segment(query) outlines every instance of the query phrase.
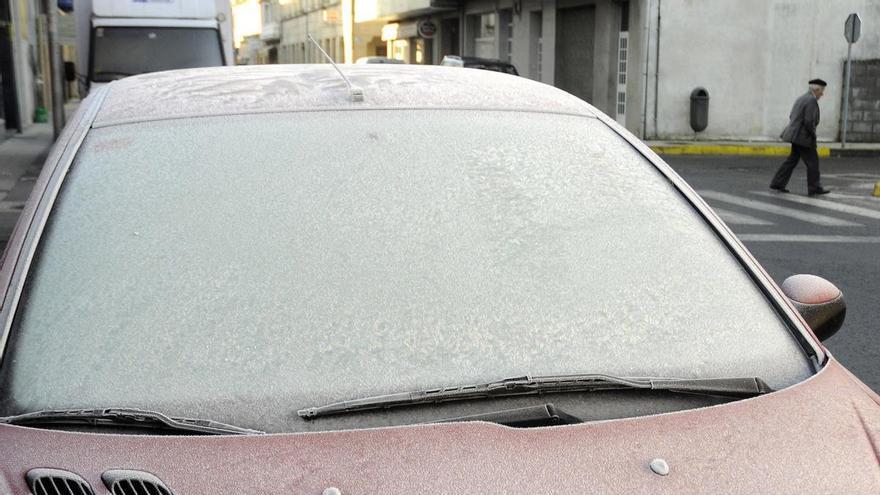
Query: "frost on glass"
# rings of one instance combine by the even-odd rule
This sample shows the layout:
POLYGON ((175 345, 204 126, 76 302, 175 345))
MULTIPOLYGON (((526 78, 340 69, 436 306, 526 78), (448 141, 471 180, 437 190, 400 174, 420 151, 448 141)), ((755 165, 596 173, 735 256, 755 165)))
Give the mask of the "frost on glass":
POLYGON ((67 178, 37 258, 19 316, 11 374, 13 396, 21 410, 82 406, 136 406, 272 429, 320 429, 295 417, 295 409, 362 396, 534 374, 593 372, 629 376, 709 377, 760 376, 775 388, 790 385, 811 374, 800 349, 733 257, 661 175, 596 119, 514 112, 369 111, 307 113, 177 120, 102 128, 92 131, 67 178))

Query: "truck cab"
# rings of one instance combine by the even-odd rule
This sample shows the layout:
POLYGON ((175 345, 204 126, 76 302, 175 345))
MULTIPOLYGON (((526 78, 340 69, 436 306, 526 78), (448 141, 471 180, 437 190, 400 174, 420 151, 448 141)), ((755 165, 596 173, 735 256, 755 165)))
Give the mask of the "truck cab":
POLYGON ((175 69, 229 65, 233 64, 231 25, 228 0, 87 0, 76 2, 74 11, 77 19, 79 70, 86 92, 91 88, 131 75, 175 69))

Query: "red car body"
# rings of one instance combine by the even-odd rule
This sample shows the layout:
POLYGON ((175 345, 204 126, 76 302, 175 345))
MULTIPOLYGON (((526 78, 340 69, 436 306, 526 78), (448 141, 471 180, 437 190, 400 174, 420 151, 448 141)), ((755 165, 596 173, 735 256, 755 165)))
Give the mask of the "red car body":
MULTIPOLYGON (((110 493, 101 478, 105 471, 119 469, 137 470, 157 475, 174 494, 247 493, 346 494, 411 493, 820 493, 880 494, 880 397, 860 382, 826 351, 782 293, 708 207, 672 171, 662 169, 757 274, 773 300, 783 301, 780 311, 803 329, 804 345, 812 349, 820 369, 814 376, 793 386, 761 396, 698 409, 561 426, 520 429, 483 422, 425 424, 314 433, 285 433, 251 436, 134 435, 78 432, 0 424, 0 494, 28 494, 27 473, 34 468, 54 468, 78 474, 99 494, 110 493), (650 464, 659 458, 666 462, 668 473, 657 473, 650 464)), ((20 270, 30 262, 27 246, 44 209, 50 208, 60 186, 60 166, 83 138, 89 114, 97 111, 94 102, 81 111, 55 146, 5 253, 0 279, 7 332, 26 272, 20 270)), ((123 122, 138 111, 149 111, 149 102, 116 100, 120 113, 107 118, 123 122)), ((603 119, 655 163, 662 163, 643 145, 603 115, 603 119)), ((200 72, 183 72, 182 80, 200 72)), ((536 97, 534 105, 549 104, 536 97)), ((503 94, 487 97, 504 100, 503 94)))
POLYGON ((108 469, 139 469, 158 475, 176 494, 243 493, 278 493, 319 494, 334 486, 343 494, 392 493, 823 493, 872 494, 880 491, 880 400, 831 357, 819 374, 798 385, 769 395, 691 411, 557 427, 518 429, 486 423, 434 424, 312 434, 282 434, 254 437, 176 437, 75 433, 0 425, 1 493, 27 494, 25 475, 29 469, 52 466, 77 472, 102 494, 101 474, 108 469), (656 458, 664 459, 670 468, 667 476, 656 475, 648 466, 656 458))

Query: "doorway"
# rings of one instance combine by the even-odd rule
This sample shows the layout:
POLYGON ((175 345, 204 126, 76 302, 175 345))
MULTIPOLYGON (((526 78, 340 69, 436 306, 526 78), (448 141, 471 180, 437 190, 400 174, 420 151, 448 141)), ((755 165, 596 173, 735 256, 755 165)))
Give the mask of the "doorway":
POLYGON ((15 82, 15 75, 13 59, 13 38, 10 6, 8 0, 0 0, 0 141, 4 138, 7 130, 15 130, 22 131, 21 122, 18 109, 17 89, 15 82))
POLYGON ((457 18, 442 19, 440 32, 441 42, 441 47, 440 60, 447 55, 462 55, 460 47, 460 20, 457 18))
POLYGON ((556 16, 557 22, 555 60, 555 86, 568 92, 588 102, 593 102, 593 72, 594 50, 595 6, 580 6, 571 8, 559 9, 556 16))

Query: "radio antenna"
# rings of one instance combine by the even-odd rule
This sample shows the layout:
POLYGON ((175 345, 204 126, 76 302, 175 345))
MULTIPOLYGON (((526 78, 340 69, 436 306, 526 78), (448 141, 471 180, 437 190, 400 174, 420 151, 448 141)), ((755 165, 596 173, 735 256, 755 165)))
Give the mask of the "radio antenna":
POLYGON ((364 95, 363 90, 359 87, 352 85, 350 81, 339 68, 335 62, 312 36, 310 33, 306 36, 320 51, 326 59, 332 65, 342 78, 348 87, 352 102, 360 102, 364 101, 364 95))

